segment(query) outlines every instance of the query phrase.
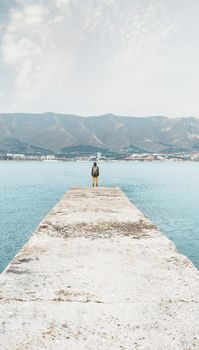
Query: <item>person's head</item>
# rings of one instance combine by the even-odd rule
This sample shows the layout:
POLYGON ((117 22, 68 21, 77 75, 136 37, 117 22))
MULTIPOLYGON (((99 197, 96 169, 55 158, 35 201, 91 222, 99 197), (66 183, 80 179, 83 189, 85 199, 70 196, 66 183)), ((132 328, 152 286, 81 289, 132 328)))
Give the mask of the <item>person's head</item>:
POLYGON ((94 161, 94 167, 98 166, 97 165, 96 161, 95 163, 94 161))

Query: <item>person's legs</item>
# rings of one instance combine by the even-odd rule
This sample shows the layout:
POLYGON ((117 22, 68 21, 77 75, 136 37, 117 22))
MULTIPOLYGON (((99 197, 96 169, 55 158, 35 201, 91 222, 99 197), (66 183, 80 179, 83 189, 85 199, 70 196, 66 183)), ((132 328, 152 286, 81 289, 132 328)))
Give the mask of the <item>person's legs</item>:
POLYGON ((93 187, 96 186, 98 187, 98 182, 99 184, 98 179, 98 177, 92 177, 92 185, 93 187))

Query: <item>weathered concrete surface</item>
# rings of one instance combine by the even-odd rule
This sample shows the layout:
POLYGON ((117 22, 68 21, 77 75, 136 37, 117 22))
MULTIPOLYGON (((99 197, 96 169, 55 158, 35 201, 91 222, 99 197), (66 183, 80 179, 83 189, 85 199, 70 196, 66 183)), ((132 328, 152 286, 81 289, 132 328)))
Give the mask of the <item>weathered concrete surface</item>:
POLYGON ((188 259, 176 252, 174 244, 159 232, 128 200, 119 188, 100 188, 96 189, 73 189, 69 191, 42 222, 28 242, 0 276, 0 350, 38 350, 42 349, 71 350, 123 349, 128 350, 141 349, 152 350, 199 349, 199 274, 188 259))

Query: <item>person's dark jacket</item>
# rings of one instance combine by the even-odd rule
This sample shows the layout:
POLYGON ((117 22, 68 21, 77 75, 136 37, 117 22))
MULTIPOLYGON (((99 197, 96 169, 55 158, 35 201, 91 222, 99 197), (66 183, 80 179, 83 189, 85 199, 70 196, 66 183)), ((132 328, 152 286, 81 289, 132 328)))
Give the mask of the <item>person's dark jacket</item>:
POLYGON ((98 177, 99 175, 99 168, 98 165, 95 173, 94 172, 94 168, 96 167, 93 166, 91 171, 91 175, 94 177, 98 177))

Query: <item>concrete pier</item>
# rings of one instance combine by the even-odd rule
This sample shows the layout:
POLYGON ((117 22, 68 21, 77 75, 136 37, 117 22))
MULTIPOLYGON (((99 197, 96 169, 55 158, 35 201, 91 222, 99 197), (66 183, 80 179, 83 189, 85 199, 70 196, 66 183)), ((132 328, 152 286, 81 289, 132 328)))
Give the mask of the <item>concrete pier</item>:
POLYGON ((199 272, 186 257, 177 252, 173 243, 160 233, 157 229, 127 198, 119 188, 76 188, 69 191, 46 217, 32 235, 30 239, 0 276, 0 350, 38 350, 42 349, 63 350, 132 350, 136 349, 151 350, 199 350, 199 272))

